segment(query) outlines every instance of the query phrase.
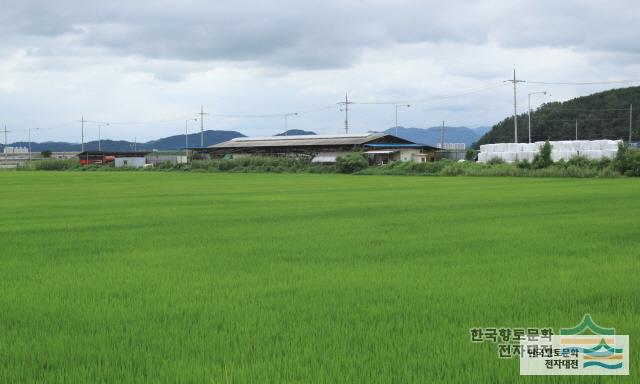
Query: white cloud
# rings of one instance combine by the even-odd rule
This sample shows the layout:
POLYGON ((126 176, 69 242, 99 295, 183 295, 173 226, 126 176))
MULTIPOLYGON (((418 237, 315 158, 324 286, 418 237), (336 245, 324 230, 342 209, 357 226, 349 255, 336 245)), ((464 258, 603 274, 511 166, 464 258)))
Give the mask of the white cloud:
MULTIPOLYGON (((77 120, 82 114, 98 121, 151 121, 192 116, 202 103, 212 112, 232 115, 285 113, 335 105, 347 90, 355 101, 414 100, 462 92, 506 80, 515 66, 521 78, 558 81, 613 80, 638 77, 640 45, 634 22, 640 18, 640 5, 632 1, 607 2, 595 1, 441 1, 381 0, 303 2, 297 1, 124 1, 94 2, 26 0, 4 4, 0 22, 0 108, 2 118, 18 132, 30 126, 48 126, 77 120)), ((482 125, 494 123, 511 113, 511 93, 508 86, 478 94, 415 105, 401 113, 402 126, 434 126, 444 119, 455 125, 482 125)), ((353 130, 381 130, 394 124, 392 106, 354 105, 351 116, 353 130)), ((326 133, 341 131, 343 117, 336 107, 290 118, 290 127, 326 133)), ((282 119, 228 119, 211 117, 206 128, 239 130, 247 134, 271 134, 282 130, 282 119)), ((136 125, 111 125, 106 137, 150 139, 182 132, 184 122, 172 124, 136 125)), ((561 87, 550 89, 554 99, 566 99, 606 87, 561 87)), ((49 139, 79 140, 77 126, 48 131, 49 139)), ((526 92, 542 87, 522 86, 520 101, 526 100, 526 92)))

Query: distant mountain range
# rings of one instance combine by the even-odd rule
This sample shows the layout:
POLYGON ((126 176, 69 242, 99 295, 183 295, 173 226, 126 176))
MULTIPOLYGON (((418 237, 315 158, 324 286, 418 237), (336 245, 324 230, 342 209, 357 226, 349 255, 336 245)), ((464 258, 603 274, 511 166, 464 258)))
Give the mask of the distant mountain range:
POLYGON ((307 131, 294 129, 292 130, 288 130, 282 133, 280 133, 274 136, 287 136, 306 135, 316 135, 316 133, 311 131, 307 131))
MULTIPOLYGON (((397 131, 397 135, 402 138, 418 143, 435 146, 441 142, 441 131, 442 127, 418 128, 412 128, 398 127, 397 131)), ((492 128, 490 127, 479 127, 474 129, 465 127, 449 127, 445 126, 444 139, 445 143, 463 143, 469 146, 476 142, 492 128)), ((389 128, 383 132, 396 135, 396 128, 389 128)))
MULTIPOLYGON (((101 149, 107 151, 123 151, 136 149, 139 150, 150 150, 169 151, 181 149, 185 147, 185 135, 176 135, 160 139, 140 143, 136 143, 122 140, 117 141, 109 140, 102 140, 100 144, 101 149)), ((48 142, 38 143, 32 142, 32 152, 40 152, 46 150, 57 152, 79 152, 81 149, 81 144, 77 143, 59 142, 48 142)), ((211 145, 230 140, 239 137, 246 137, 242 133, 235 131, 224 131, 208 130, 204 132, 204 140, 205 146, 211 145)), ((200 133, 188 135, 188 147, 200 147, 200 133)), ((85 150, 98 150, 98 141, 92 141, 85 143, 85 150)), ((28 147, 28 142, 16 142, 8 145, 15 147, 28 147)), ((4 146, 0 144, 0 152, 4 146)))
MULTIPOLYGON (((155 140, 137 143, 121 140, 102 140, 100 146, 102 150, 109 151, 144 150, 172 151, 185 148, 185 135, 175 135, 155 140)), ((419 143, 435 146, 440 142, 440 127, 423 128, 410 128, 398 127, 398 136, 419 143)), ((445 143, 463 143, 470 145, 475 142, 491 128, 485 127, 473 129, 462 127, 445 127, 445 143)), ((65 142, 46 142, 38 143, 32 142, 32 152, 40 152, 46 150, 57 152, 79 152, 82 144, 65 142)), ((239 137, 246 137, 242 133, 235 131, 228 131, 206 130, 204 134, 204 145, 208 146, 230 140, 239 137)), ((300 130, 289 130, 278 134, 275 136, 316 135, 316 132, 300 130)), ((200 133, 188 134, 188 147, 200 147, 200 133)), ((98 150, 98 141, 85 142, 84 150, 98 150)), ((28 142, 16 142, 8 145, 16 147, 28 147, 28 142)), ((395 134, 395 128, 389 128, 384 133, 395 134)), ((0 143, 0 152, 3 147, 0 143)))

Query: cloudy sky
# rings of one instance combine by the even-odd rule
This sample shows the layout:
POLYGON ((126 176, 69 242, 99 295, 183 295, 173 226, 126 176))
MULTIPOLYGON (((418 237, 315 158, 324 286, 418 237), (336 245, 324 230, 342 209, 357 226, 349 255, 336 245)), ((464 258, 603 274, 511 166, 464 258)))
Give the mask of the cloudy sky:
MULTIPOLYGON (((394 125, 394 105, 376 103, 411 102, 411 107, 400 109, 400 126, 426 127, 440 124, 474 126, 491 125, 512 112, 512 89, 504 82, 516 67, 519 79, 548 82, 595 82, 640 79, 640 39, 637 23, 640 18, 640 4, 637 0, 597 1, 533 1, 325 0, 321 1, 239 0, 230 1, 170 0, 113 0, 105 1, 55 0, 0 0, 0 123, 9 126, 9 141, 26 140, 26 129, 40 127, 33 140, 59 140, 80 141, 79 117, 112 123, 103 132, 103 138, 146 140, 184 132, 185 119, 194 117, 201 104, 210 115, 205 121, 205 129, 238 130, 248 135, 270 135, 283 131, 282 116, 250 117, 300 112, 289 119, 289 127, 327 134, 343 132, 344 116, 336 105, 347 91, 354 104, 350 113, 351 131, 383 130, 394 125)), ((566 99, 624 85, 538 85, 525 83, 519 86, 519 111, 526 111, 526 93, 547 90, 551 96, 534 95, 534 107, 545 101, 566 99)), ((93 122, 87 125, 86 140, 97 139, 97 129, 93 122)), ((200 128, 193 122, 188 129, 195 131, 200 128)))

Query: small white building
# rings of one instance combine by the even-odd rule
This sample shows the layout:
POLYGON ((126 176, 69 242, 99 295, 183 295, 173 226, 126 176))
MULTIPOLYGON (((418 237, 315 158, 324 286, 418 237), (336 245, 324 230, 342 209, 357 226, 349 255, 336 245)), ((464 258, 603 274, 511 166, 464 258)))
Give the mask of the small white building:
POLYGON ((3 152, 5 154, 28 154, 30 150, 26 147, 20 147, 6 146, 8 147, 4 147, 3 152))
POLYGON ((466 150, 466 144, 464 143, 444 143, 444 147, 442 144, 438 143, 436 147, 440 149, 451 150, 457 150, 462 151, 466 150))

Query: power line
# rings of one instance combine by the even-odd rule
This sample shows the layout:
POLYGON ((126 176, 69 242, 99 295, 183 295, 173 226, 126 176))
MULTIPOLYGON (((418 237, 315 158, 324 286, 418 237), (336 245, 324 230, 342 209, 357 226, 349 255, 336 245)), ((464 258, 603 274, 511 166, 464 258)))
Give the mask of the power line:
POLYGON ((398 100, 394 101, 372 102, 361 102, 356 101, 352 104, 363 105, 379 105, 402 104, 416 104, 434 102, 448 99, 452 98, 461 97, 486 91, 507 86, 503 83, 496 83, 489 85, 485 86, 464 92, 446 95, 436 96, 428 98, 413 100, 398 100))
POLYGON ((237 119, 261 119, 282 118, 286 115, 290 115, 294 113, 298 115, 308 114, 327 110, 334 109, 336 105, 332 105, 328 106, 322 107, 305 110, 293 112, 280 113, 266 114, 223 114, 213 113, 209 115, 215 117, 237 119))
POLYGON ((632 80, 608 81, 586 82, 550 82, 536 81, 524 80, 523 82, 531 84, 548 85, 597 85, 620 84, 624 84, 635 83, 640 82, 640 79, 630 79, 632 80))
MULTIPOLYGON (((211 113, 213 114, 209 114, 213 117, 227 118, 238 119, 262 119, 277 118, 281 118, 286 115, 290 115, 291 113, 266 114, 264 115, 237 115, 219 114, 211 113)), ((298 113, 296 112, 291 112, 294 113, 298 113)))
MULTIPOLYGON (((46 127, 35 127, 31 129, 36 129, 40 131, 51 130, 53 130, 65 128, 76 123, 75 121, 65 122, 67 123, 58 124, 46 127)), ((20 129, 16 130, 11 131, 13 132, 27 132, 30 130, 28 129, 20 129)))
POLYGON ((589 109, 571 108, 567 108, 559 106, 547 105, 544 106, 540 108, 558 110, 570 111, 587 112, 609 111, 629 111, 629 108, 613 108, 593 109, 589 109))
POLYGON ((186 119, 186 117, 180 117, 182 118, 169 119, 165 120, 147 121, 134 121, 114 122, 110 122, 110 125, 140 125, 161 124, 166 124, 180 122, 186 119))
MULTIPOLYGON (((629 118, 625 116, 619 116, 621 117, 603 118, 581 118, 578 120, 583 121, 609 121, 622 119, 626 120, 629 118)), ((538 122, 571 122, 575 121, 575 119, 534 119, 538 122)))
MULTIPOLYGON (((348 109, 349 105, 386 105, 409 104, 417 104, 441 101, 448 99, 466 96, 508 86, 504 81, 500 83, 488 84, 481 87, 462 92, 411 100, 404 100, 360 102, 346 99, 338 104, 344 107, 345 117, 345 129, 348 130, 348 109)), ((293 114, 302 115, 331 110, 335 108, 336 104, 294 112, 282 113, 260 114, 211 114, 209 115, 221 118, 244 119, 269 119, 282 118, 293 114)), ((567 82, 537 81, 531 80, 520 80, 515 78, 512 80, 507 80, 507 82, 513 82, 515 87, 515 83, 520 82, 533 85, 593 85, 624 84, 640 82, 640 79, 634 79, 611 81, 567 82)), ((142 125, 165 124, 176 123, 185 120, 185 116, 180 118, 149 121, 132 121, 110 122, 110 126, 119 125, 142 125)), ((551 105, 547 107, 552 111, 570 111, 594 113, 612 111, 629 111, 629 108, 584 109, 556 106, 551 105)), ((38 128, 42 131, 61 129, 74 123, 70 122, 47 127, 38 128)), ((83 117, 80 122, 82 123, 82 134, 84 143, 84 123, 93 123, 98 124, 102 122, 86 120, 83 117)), ((201 107, 201 144, 203 144, 203 134, 204 128, 202 118, 205 111, 201 107)), ((20 130, 13 130, 13 132, 28 132, 27 128, 20 130)), ((514 110, 517 110, 517 104, 514 104, 514 110)), ((514 124, 516 124, 517 119, 514 119, 514 124)))

